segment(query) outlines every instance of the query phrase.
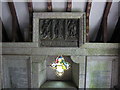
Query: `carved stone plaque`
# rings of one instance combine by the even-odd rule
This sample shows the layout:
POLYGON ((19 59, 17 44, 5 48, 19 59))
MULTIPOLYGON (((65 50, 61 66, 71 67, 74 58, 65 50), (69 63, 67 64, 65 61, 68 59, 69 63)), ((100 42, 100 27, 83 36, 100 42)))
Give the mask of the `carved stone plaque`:
POLYGON ((72 41, 77 40, 79 33, 79 20, 77 19, 68 19, 70 20, 64 19, 43 19, 45 20, 40 20, 40 36, 41 40, 67 40, 72 41))
POLYGON ((39 35, 40 33, 41 46, 77 46, 79 39, 79 20, 77 19, 40 19, 40 23, 39 24, 40 28, 39 35))
MULTIPOLYGON (((34 20, 34 25, 38 27, 34 27, 34 29, 38 30, 39 28, 39 32, 37 33, 36 33, 39 37, 38 41, 41 48, 42 47, 78 47, 82 44, 83 44, 85 39, 84 36, 85 27, 84 29, 85 24, 84 26, 85 20, 83 19, 85 19, 84 15, 86 14, 83 13, 36 13, 35 12, 34 17, 36 17, 34 20)), ((35 37, 37 37, 38 36, 35 36, 34 38, 35 40, 37 39, 35 37)))

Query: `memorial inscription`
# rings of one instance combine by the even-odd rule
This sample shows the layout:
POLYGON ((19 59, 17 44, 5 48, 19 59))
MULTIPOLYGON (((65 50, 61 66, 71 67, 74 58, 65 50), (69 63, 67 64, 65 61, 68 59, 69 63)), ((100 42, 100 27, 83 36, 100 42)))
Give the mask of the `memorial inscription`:
POLYGON ((40 19, 39 22, 40 22, 39 25, 39 32, 41 33, 39 33, 41 44, 41 46, 50 46, 50 47, 54 46, 58 47, 61 46, 59 47, 63 46, 70 47, 68 46, 72 47, 70 46, 76 47, 78 46, 79 38, 79 19, 40 19))

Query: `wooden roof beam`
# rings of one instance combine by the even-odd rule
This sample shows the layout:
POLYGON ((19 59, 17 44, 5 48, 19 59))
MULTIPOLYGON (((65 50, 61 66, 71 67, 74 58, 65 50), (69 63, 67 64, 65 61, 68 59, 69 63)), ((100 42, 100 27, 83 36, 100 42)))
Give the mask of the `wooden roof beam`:
POLYGON ((24 39, 21 31, 20 28, 18 21, 17 15, 16 12, 15 7, 13 2, 8 2, 8 6, 9 6, 12 17, 12 37, 13 35, 12 40, 13 42, 18 41, 24 41, 24 39))
POLYGON ((110 42, 114 43, 112 42, 119 43, 120 43, 120 16, 119 18, 115 28, 114 32, 110 41, 110 42))
POLYGON ((33 7, 32 0, 31 1, 26 3, 28 3, 28 9, 31 14, 33 11, 33 7))
POLYGON ((28 6, 29 16, 29 34, 28 38, 29 40, 27 41, 32 41, 32 31, 33 33, 32 28, 32 24, 33 20, 32 22, 33 14, 33 5, 32 0, 29 2, 27 2, 28 6))
POLYGON ((70 12, 72 8, 72 0, 68 0, 66 10, 68 12, 70 12))
POLYGON ((106 43, 107 41, 107 34, 108 30, 107 32, 107 26, 108 16, 111 6, 112 2, 106 2, 106 4, 103 15, 102 19, 99 30, 98 31, 96 39, 97 42, 101 41, 101 37, 102 39, 102 41, 106 43))
POLYGON ((48 0, 47 5, 47 10, 48 12, 52 12, 52 0, 48 0))
POLYGON ((89 19, 91 8, 92 4, 92 0, 88 0, 87 4, 86 5, 86 11, 85 9, 86 15, 86 41, 89 42, 89 19))
POLYGON ((2 41, 5 42, 9 42, 10 41, 8 37, 8 35, 6 31, 2 21, 0 17, 0 24, 2 27, 2 41))

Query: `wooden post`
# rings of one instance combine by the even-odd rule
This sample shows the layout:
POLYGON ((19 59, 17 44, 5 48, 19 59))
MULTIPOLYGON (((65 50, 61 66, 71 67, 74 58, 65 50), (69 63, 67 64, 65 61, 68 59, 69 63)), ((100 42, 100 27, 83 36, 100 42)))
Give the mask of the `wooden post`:
POLYGON ((18 41, 24 41, 24 39, 21 31, 19 25, 16 12, 14 5, 14 3, 12 2, 8 2, 8 3, 12 17, 12 37, 13 35, 12 40, 13 42, 18 41))
POLYGON ((113 43, 113 42, 118 43, 120 43, 120 16, 116 25, 115 29, 110 42, 113 43))
POLYGON ((106 2, 106 4, 103 15, 102 20, 100 26, 100 27, 97 34, 96 41, 98 41, 98 43, 101 39, 102 37, 102 41, 106 43, 107 41, 107 31, 108 33, 107 28, 107 24, 108 16, 111 6, 112 2, 106 2))
POLYGON ((68 0, 67 5, 66 11, 69 12, 71 11, 72 7, 72 0, 68 0))
POLYGON ((3 41, 2 36, 2 26, 1 17, 0 20, 0 42, 2 42, 3 41))
POLYGON ((32 31, 33 33, 32 29, 32 25, 33 19, 32 21, 33 15, 33 7, 32 0, 29 2, 28 3, 29 16, 29 37, 28 35, 29 40, 27 41, 32 41, 32 31))
POLYGON ((0 17, 0 25, 2 26, 1 31, 2 29, 2 41, 5 42, 3 41, 8 42, 9 42, 9 39, 6 31, 2 21, 0 17))
POLYGON ((89 18, 91 9, 92 1, 93 0, 88 0, 87 4, 86 5, 86 41, 89 42, 89 18))
POLYGON ((52 0, 48 0, 47 5, 47 10, 48 12, 52 12, 52 0))

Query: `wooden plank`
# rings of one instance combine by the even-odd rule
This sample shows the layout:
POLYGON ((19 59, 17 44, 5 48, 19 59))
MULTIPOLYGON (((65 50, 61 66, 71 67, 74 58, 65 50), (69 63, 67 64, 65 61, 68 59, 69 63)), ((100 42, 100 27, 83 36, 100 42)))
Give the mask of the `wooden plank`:
POLYGON ((107 31, 108 33, 107 28, 107 24, 108 16, 111 6, 112 2, 106 2, 106 4, 103 15, 102 19, 99 30, 98 31, 96 39, 97 42, 100 42, 102 38, 102 41, 106 43, 107 41, 107 31))
POLYGON ((72 8, 72 0, 68 0, 66 10, 68 12, 70 12, 72 8))
POLYGON ((88 1, 86 5, 86 42, 89 42, 89 19, 91 8, 92 4, 92 0, 88 0, 88 1))
POLYGON ((33 33, 32 28, 33 24, 32 26, 33 21, 32 17, 33 19, 33 7, 32 0, 29 1, 31 2, 27 2, 28 6, 29 16, 29 34, 28 38, 29 40, 27 41, 32 41, 32 31, 33 33))
POLYGON ((2 21, 0 17, 0 24, 2 27, 2 41, 5 42, 9 42, 10 41, 7 33, 4 26, 2 21))
POLYGON ((21 31, 20 28, 18 21, 17 15, 16 12, 15 7, 13 2, 8 2, 8 3, 12 17, 12 26, 13 30, 12 28, 12 35, 13 33, 12 37, 13 35, 12 40, 13 42, 18 41, 24 41, 24 39, 21 31))
POLYGON ((110 41, 110 42, 114 43, 112 42, 119 43, 120 43, 120 16, 119 18, 115 28, 114 32, 110 41))
POLYGON ((48 12, 52 12, 52 0, 48 0, 47 5, 47 10, 48 12))

